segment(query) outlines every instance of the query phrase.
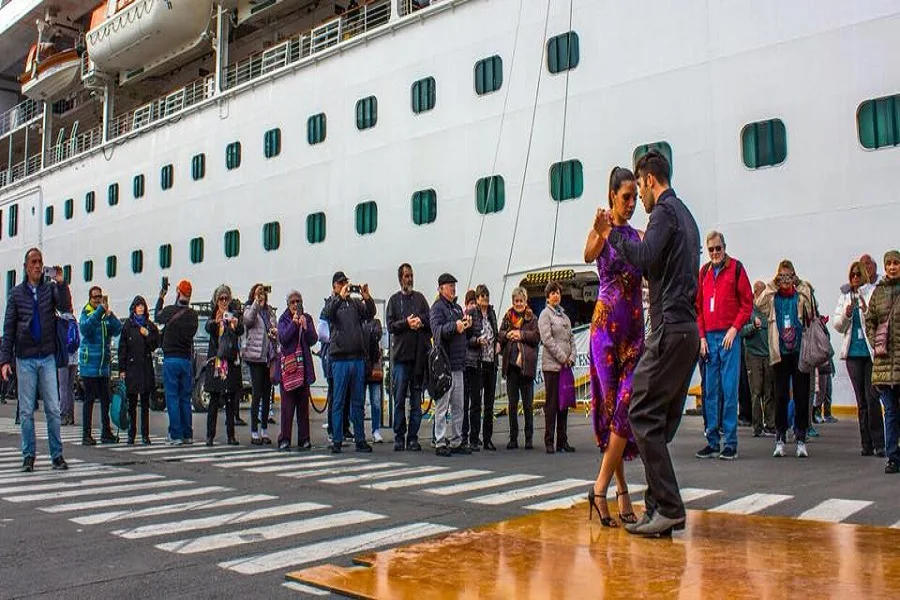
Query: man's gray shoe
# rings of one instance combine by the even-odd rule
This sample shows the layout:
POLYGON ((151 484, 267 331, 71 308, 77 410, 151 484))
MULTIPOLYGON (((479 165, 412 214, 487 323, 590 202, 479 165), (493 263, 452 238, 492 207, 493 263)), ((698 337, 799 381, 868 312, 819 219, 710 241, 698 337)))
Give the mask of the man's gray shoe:
POLYGON ((684 529, 685 517, 675 519, 666 517, 656 511, 651 518, 647 521, 642 520, 630 527, 626 527, 626 531, 633 534, 650 537, 657 537, 670 536, 674 530, 679 530, 684 529))
POLYGON ((635 523, 626 523, 624 527, 629 533, 636 533, 635 529, 642 526, 645 526, 650 523, 651 519, 651 512, 644 512, 640 519, 635 523))

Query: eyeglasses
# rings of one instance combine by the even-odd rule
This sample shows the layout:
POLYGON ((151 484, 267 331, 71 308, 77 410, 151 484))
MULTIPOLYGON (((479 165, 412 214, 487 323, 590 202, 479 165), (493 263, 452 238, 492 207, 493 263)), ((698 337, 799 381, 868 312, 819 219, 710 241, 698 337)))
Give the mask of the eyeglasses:
POLYGON ((293 299, 291 300, 290 300, 289 304, 293 305, 301 303, 299 299, 293 299))
POLYGON ((790 281, 795 277, 791 274, 778 274, 778 279, 782 281, 790 281))
POLYGON ((102 295, 91 295, 90 298, 92 300, 102 300, 102 295))
POLYGON ((719 245, 716 246, 708 247, 709 254, 720 252, 723 250, 723 246, 719 245))
POLYGON ((852 272, 850 275, 851 278, 859 278, 861 277, 861 273, 859 272, 852 272))
POLYGON ((220 302, 225 302, 229 301, 229 297, 225 296, 221 296, 217 299, 219 303, 220 302))

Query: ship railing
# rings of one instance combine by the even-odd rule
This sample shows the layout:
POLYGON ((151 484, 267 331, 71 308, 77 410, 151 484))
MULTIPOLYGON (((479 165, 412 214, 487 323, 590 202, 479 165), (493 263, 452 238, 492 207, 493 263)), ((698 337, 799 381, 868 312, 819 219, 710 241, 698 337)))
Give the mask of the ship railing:
POLYGON ((0 136, 5 135, 41 117, 43 113, 43 106, 41 102, 30 99, 25 100, 0 115, 0 136))
POLYGON ((103 144, 102 125, 98 125, 87 131, 64 140, 48 148, 44 161, 44 166, 48 167, 88 151, 103 144))
POLYGON ((279 68, 289 65, 385 24, 390 20, 392 0, 380 0, 351 9, 344 14, 314 28, 308 32, 296 35, 275 46, 249 56, 225 68, 223 75, 223 89, 229 89, 253 80, 279 68))
POLYGON ((396 0, 397 4, 398 16, 403 17, 432 5, 446 1, 444 0, 396 0))
POLYGON ((114 139, 138 130, 212 97, 215 92, 215 79, 213 74, 196 79, 185 86, 161 98, 115 117, 110 124, 109 139, 114 139))
POLYGON ((11 183, 38 172, 42 169, 41 154, 39 153, 25 160, 13 165, 8 174, 8 183, 11 183))
POLYGON ((0 171, 0 189, 8 185, 9 181, 9 169, 4 169, 0 171))

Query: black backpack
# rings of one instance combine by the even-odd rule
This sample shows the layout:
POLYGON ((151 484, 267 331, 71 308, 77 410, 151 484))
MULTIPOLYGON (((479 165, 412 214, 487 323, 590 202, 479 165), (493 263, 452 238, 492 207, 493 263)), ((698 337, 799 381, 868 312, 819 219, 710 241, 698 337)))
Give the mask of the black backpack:
POLYGON ((452 382, 452 378, 449 358, 441 343, 437 342, 428 353, 426 386, 431 399, 436 400, 444 396, 450 389, 452 382))

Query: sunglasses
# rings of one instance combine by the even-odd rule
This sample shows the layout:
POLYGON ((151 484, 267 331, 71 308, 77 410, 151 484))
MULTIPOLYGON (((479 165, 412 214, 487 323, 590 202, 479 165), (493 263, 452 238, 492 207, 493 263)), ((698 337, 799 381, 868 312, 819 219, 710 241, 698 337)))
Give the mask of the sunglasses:
POLYGON ((861 273, 859 272, 852 272, 850 275, 851 278, 859 278, 861 277, 861 273))
POLYGON ((300 304, 300 300, 298 299, 293 299, 288 303, 291 305, 300 304))
POLYGON ((92 300, 102 300, 103 295, 93 295, 89 298, 92 300))
POLYGON ((790 274, 778 274, 778 279, 782 281, 789 281, 793 280, 794 275, 790 274))
POLYGON ((720 244, 716 246, 708 247, 709 254, 710 253, 722 252, 723 248, 720 244))
POLYGON ((217 299, 219 303, 220 302, 225 302, 229 301, 230 298, 225 296, 222 296, 217 299))

